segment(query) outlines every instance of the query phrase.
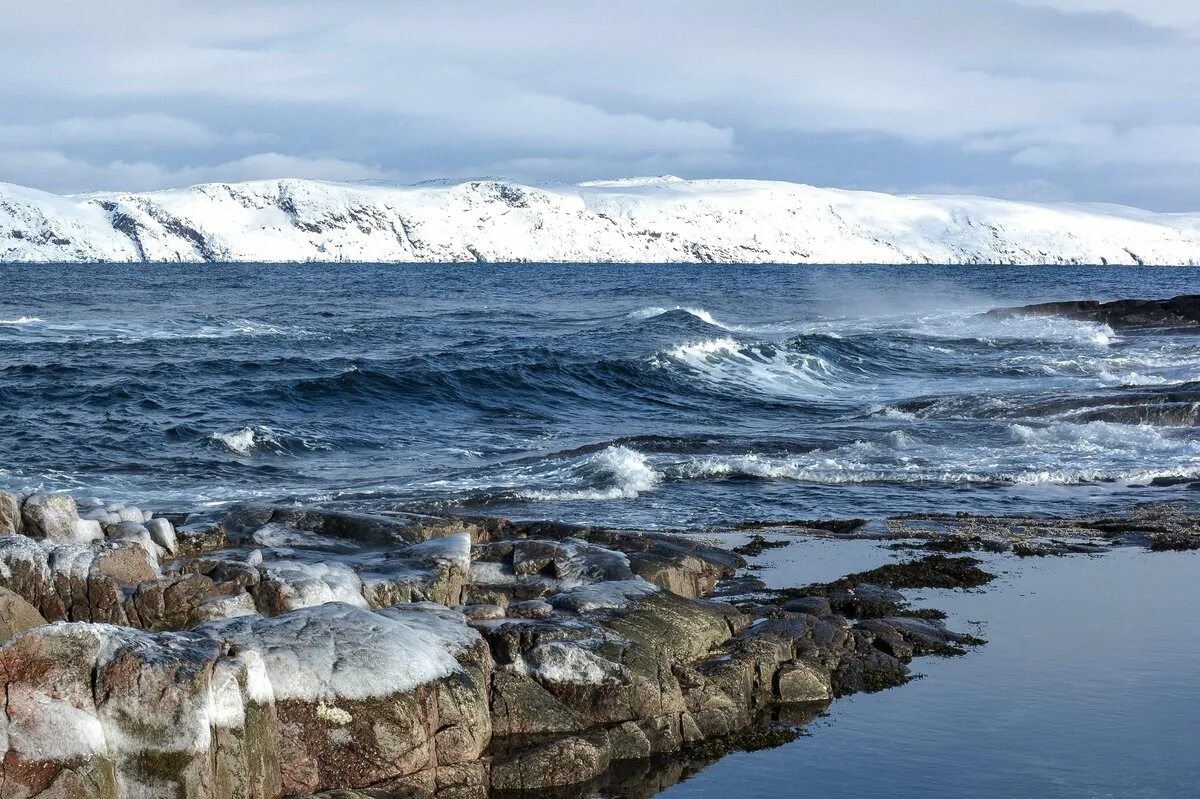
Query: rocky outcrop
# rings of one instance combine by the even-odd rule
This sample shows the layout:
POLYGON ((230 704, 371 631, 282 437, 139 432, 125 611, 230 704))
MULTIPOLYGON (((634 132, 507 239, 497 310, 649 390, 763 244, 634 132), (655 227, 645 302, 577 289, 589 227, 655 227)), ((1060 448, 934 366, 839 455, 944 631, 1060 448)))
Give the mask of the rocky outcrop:
POLYGON ((1181 330, 1200 330, 1200 295, 1182 295, 1167 299, 1124 299, 1108 302, 1085 300, 1042 303, 987 311, 987 316, 1006 318, 1017 316, 1057 316, 1070 319, 1106 324, 1115 330, 1152 328, 1167 328, 1181 330))
MULTIPOLYGON (((825 702, 838 695, 904 682, 907 661, 918 654, 953 654, 975 641, 908 613, 897 599, 888 615, 843 613, 831 586, 820 595, 766 595, 736 605, 712 600, 746 563, 740 556, 684 538, 559 525, 251 506, 202 515, 150 514, 133 507, 84 500, 79 520, 65 497, 19 499, 21 529, 0 539, 0 621, 14 635, 0 650, 0 687, 6 700, 0 720, 0 792, 6 797, 105 799, 135 795, 254 799, 348 789, 421 796, 467 797, 610 780, 624 762, 727 745, 780 707, 825 702), (59 540, 83 520, 95 524, 102 537, 59 540), (41 627, 44 618, 70 623, 41 627)), ((907 586, 963 569, 920 568, 907 586)))
POLYGON ((1009 552, 1021 556, 1041 556, 1101 553, 1115 546, 1141 546, 1154 551, 1200 549, 1200 514, 1193 505, 1182 503, 1147 503, 1123 512, 1093 514, 1070 518, 1010 516, 918 514, 895 517, 887 521, 888 533, 897 538, 919 541, 918 547, 941 552, 967 552, 972 551, 1009 552))

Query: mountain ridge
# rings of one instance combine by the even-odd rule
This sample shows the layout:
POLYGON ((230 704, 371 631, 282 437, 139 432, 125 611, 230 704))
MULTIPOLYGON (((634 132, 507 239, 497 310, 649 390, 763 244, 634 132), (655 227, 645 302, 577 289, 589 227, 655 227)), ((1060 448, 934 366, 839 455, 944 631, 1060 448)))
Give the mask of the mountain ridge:
POLYGON ((1129 207, 1089 203, 1038 203, 959 195, 899 195, 818 187, 780 181, 737 179, 684 180, 670 175, 561 184, 531 184, 491 178, 416 184, 410 186, 286 179, 200 184, 183 189, 58 195, 0 182, 0 261, 17 262, 476 262, 673 262, 802 263, 1091 264, 1200 265, 1200 213, 1157 213, 1129 207))

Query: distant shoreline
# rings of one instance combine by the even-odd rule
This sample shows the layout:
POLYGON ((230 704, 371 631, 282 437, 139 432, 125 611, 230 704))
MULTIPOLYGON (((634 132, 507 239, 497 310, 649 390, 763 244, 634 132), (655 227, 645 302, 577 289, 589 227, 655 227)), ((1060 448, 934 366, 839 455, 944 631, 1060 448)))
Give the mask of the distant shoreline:
POLYGON ((63 196, 0 183, 0 262, 509 263, 607 263, 1123 265, 1200 265, 1200 214, 1158 213, 1115 205, 1023 202, 964 196, 900 195, 821 188, 787 182, 750 180, 686 180, 664 177, 539 186, 492 179, 405 187, 334 183, 296 179, 204 184, 181 190, 63 196))

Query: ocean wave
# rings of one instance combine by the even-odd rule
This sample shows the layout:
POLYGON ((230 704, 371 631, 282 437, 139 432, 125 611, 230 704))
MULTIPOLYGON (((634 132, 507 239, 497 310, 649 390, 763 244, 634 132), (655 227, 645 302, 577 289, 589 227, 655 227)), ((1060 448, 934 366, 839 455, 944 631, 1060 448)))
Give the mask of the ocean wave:
POLYGON ((9 320, 0 320, 0 326, 24 326, 44 322, 44 320, 38 317, 22 316, 18 318, 9 320))
POLYGON ((653 318, 676 312, 685 313, 711 326, 731 331, 741 329, 739 325, 730 325, 718 320, 706 309, 687 306, 676 306, 669 308, 658 306, 652 306, 629 312, 628 317, 635 319, 646 319, 653 318))
POLYGON ((685 458, 657 467, 667 480, 726 479, 784 480, 818 484, 897 483, 1060 484, 1146 481, 1165 476, 1187 476, 1200 471, 1200 440, 1147 425, 1092 422, 1081 424, 1059 422, 1042 426, 1008 424, 1006 436, 996 440, 928 441, 908 430, 888 430, 871 440, 859 439, 840 447, 784 456, 770 456, 758 453, 722 454, 685 458))
POLYGON ((245 319, 199 322, 192 320, 178 322, 167 320, 151 323, 128 323, 123 321, 93 320, 48 323, 36 317, 20 317, 0 324, 25 327, 35 325, 25 335, 40 343, 77 344, 95 344, 112 343, 124 345, 164 342, 210 341, 226 339, 270 337, 304 338, 324 337, 324 334, 298 327, 245 319))
POLYGON ((643 453, 628 447, 617 445, 585 457, 559 475, 562 480, 583 486, 546 490, 525 490, 517 493, 520 498, 538 501, 604 501, 635 498, 659 485, 664 477, 650 465, 647 456, 643 453))
POLYGON ((847 389, 850 383, 829 360, 818 355, 794 352, 779 346, 757 342, 745 345, 729 336, 682 344, 651 356, 650 363, 659 368, 681 368, 688 374, 720 385, 742 389, 752 388, 769 393, 796 396, 828 395, 847 389))
POLYGON ((948 313, 935 316, 923 315, 909 321, 906 326, 913 333, 931 338, 954 339, 970 338, 990 343, 1019 341, 1063 343, 1106 349, 1120 339, 1108 324, 1073 320, 1060 317, 1017 316, 1008 318, 997 318, 965 313, 948 313))
POLYGON ((234 431, 209 433, 205 438, 209 443, 233 455, 245 457, 257 452, 263 452, 279 454, 303 451, 319 451, 331 449, 328 445, 303 437, 283 432, 267 426, 246 426, 234 431))

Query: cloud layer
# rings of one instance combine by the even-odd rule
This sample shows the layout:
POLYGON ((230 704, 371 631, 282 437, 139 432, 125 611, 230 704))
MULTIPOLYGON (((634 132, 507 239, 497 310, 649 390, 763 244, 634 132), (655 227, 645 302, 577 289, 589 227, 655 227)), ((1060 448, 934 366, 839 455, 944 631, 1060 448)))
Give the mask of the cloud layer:
POLYGON ((1161 209, 1200 209, 1200 5, 1191 0, 972 0, 711 2, 707 0, 603 3, 354 0, 350 2, 118 0, 110 3, 51 0, 8 10, 0 21, 6 56, 0 63, 0 179, 58 191, 160 188, 204 181, 286 176, 411 181, 444 176, 499 175, 531 180, 566 180, 665 172, 689 176, 751 176, 897 191, 947 190, 1123 202, 1161 209))

